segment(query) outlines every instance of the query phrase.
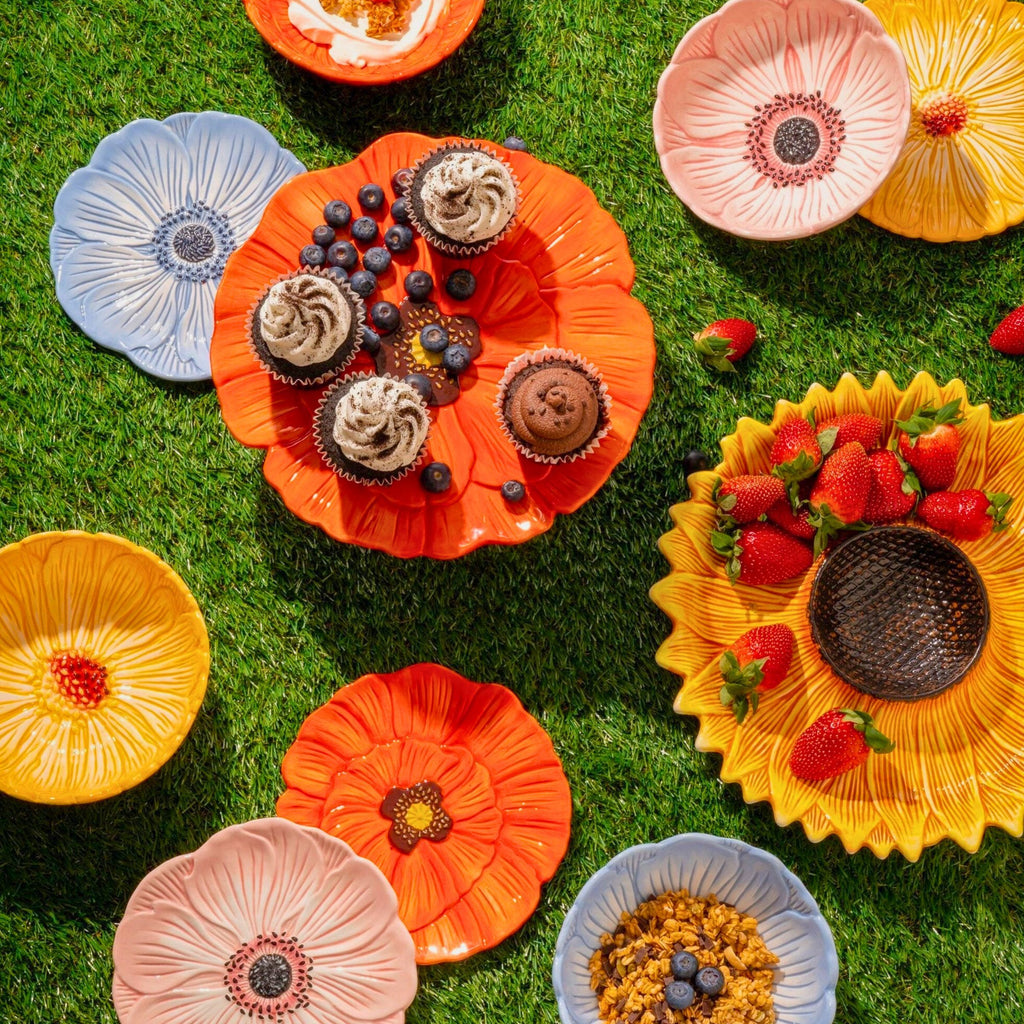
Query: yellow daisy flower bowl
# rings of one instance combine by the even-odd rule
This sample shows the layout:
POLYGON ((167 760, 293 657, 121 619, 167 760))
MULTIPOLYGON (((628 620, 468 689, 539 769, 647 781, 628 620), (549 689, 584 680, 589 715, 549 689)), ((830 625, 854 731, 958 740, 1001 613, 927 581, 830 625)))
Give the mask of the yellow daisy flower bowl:
POLYGON ((209 670, 209 641, 198 605, 181 578, 155 555, 117 536, 78 532, 40 533, 0 549, 0 790, 20 799, 51 804, 77 804, 106 798, 136 785, 162 766, 183 741, 204 698, 209 670))
MULTIPOLYGON (((940 385, 923 372, 903 391, 883 372, 869 388, 845 374, 833 392, 814 384, 800 403, 779 402, 770 425, 742 418, 735 432, 721 441, 723 460, 714 470, 689 475, 690 499, 670 510, 675 527, 659 541, 672 571, 652 588, 652 599, 672 619, 672 632, 656 654, 659 664, 684 678, 674 710, 700 719, 696 748, 722 755, 721 779, 740 784, 746 802, 769 801, 781 827, 799 820, 811 842, 835 833, 850 854, 865 846, 882 858, 895 849, 915 861, 926 847, 948 837, 974 853, 988 824, 1020 836, 1024 827, 1024 508, 1024 416, 994 421, 987 405, 970 406, 962 381, 940 385), (716 522, 715 479, 769 472, 771 446, 782 424, 813 411, 818 423, 841 414, 864 413, 882 420, 881 445, 896 437, 896 423, 926 404, 937 407, 958 399, 961 403, 960 448, 951 490, 977 489, 1016 495, 1005 529, 968 541, 949 541, 944 559, 928 570, 943 573, 966 561, 981 584, 987 615, 980 648, 943 688, 901 697, 874 693, 843 680, 826 658, 814 634, 814 588, 825 567, 845 549, 827 551, 803 573, 772 585, 732 584, 708 536, 716 522), (823 714, 838 707, 868 712, 896 749, 884 755, 872 754, 859 766, 821 782, 795 777, 789 763, 798 737, 823 714), (721 657, 748 629, 776 623, 786 624, 795 636, 791 668, 780 686, 761 696, 757 710, 740 724, 722 697, 721 657)), ((894 664, 905 653, 908 677, 916 667, 913 632, 923 620, 896 607, 880 635, 866 638, 864 649, 871 658, 881 650, 894 664)), ((914 518, 899 529, 939 546, 947 543, 914 518)), ((886 526, 858 535, 870 549, 873 531, 882 528, 877 547, 893 537, 886 526)), ((960 616, 936 638, 941 643, 956 638, 960 616)), ((876 596, 889 601, 902 588, 886 585, 876 596)))

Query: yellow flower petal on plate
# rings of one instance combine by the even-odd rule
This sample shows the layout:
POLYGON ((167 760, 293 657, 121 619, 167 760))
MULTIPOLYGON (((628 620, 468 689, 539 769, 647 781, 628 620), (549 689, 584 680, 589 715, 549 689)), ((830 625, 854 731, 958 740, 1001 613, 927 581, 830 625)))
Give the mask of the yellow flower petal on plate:
POLYGON ((721 443, 724 459, 724 466, 727 467, 729 477, 748 474, 767 473, 771 467, 769 457, 771 448, 775 438, 775 431, 760 422, 744 417, 739 421, 737 432, 722 439, 721 443))

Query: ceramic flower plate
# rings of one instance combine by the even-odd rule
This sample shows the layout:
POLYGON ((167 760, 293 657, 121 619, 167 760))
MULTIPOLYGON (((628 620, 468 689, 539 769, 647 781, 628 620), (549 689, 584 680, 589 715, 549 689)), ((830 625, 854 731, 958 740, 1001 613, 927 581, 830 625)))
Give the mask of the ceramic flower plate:
POLYGON ((283 761, 282 772, 287 788, 276 805, 278 814, 304 825, 316 826, 340 838, 382 870, 397 892, 399 915, 412 934, 419 964, 459 960, 495 945, 518 929, 539 905, 541 885, 553 876, 568 847, 572 806, 568 783, 548 736, 510 690, 497 684, 476 684, 439 665, 419 664, 393 674, 364 676, 342 690, 307 719, 283 761))
POLYGON ((262 215, 265 204, 280 185, 306 168, 261 126, 244 117, 209 111, 175 114, 161 122, 149 119, 135 120, 99 143, 88 166, 74 171, 61 188, 54 205, 55 223, 50 235, 50 260, 59 300, 67 315, 97 344, 127 356, 137 367, 159 378, 183 383, 210 379, 209 346, 213 328, 214 297, 229 254, 249 237, 262 215))
POLYGON ((298 1024, 358 1021, 362 1024, 401 1024, 418 986, 411 939, 397 916, 395 895, 379 870, 339 840, 281 819, 261 819, 221 830, 195 852, 173 858, 150 872, 134 891, 115 934, 113 997, 120 1024, 222 1024, 243 1019, 298 1024))
POLYGON ((245 0, 246 14, 265 41, 289 61, 326 79, 356 85, 388 84, 415 76, 435 66, 452 54, 466 39, 481 16, 485 0, 419 0, 413 11, 414 43, 399 38, 390 46, 366 45, 365 34, 355 28, 355 23, 327 15, 318 0, 245 0), (301 31, 291 19, 289 9, 294 5, 305 28, 301 31))
POLYGON ((602 933, 614 933, 622 913, 630 913, 652 896, 683 889, 702 899, 712 895, 757 920, 757 929, 768 948, 780 959, 774 973, 772 993, 776 1024, 830 1024, 835 1015, 838 960, 832 933, 807 888, 774 856, 740 841, 692 832, 675 836, 660 843, 635 846, 617 855, 589 879, 566 916, 557 941, 553 969, 553 981, 562 1024, 600 1024, 597 995, 591 988, 589 961, 601 944, 602 933))
MULTIPOLYGON (((213 375, 225 423, 240 443, 268 450, 262 472, 292 512, 335 538, 401 556, 457 557, 484 544, 518 544, 550 528, 556 514, 575 511, 602 486, 615 466, 626 456, 652 392, 655 354, 652 325, 642 305, 628 294, 635 275, 624 234, 581 181, 527 154, 494 147, 513 168, 520 181, 522 199, 517 223, 503 240, 484 255, 457 261, 438 253, 417 236, 411 249, 397 256, 369 301, 402 302, 404 276, 414 268, 428 270, 436 283, 431 297, 444 315, 467 314, 479 324, 481 353, 461 378, 458 400, 430 410, 433 420, 425 462, 440 461, 451 467, 452 485, 442 494, 426 493, 416 472, 386 487, 366 487, 332 471, 317 450, 313 435, 314 414, 325 389, 289 387, 264 370, 250 349, 249 316, 269 284, 298 268, 298 256, 331 199, 345 199, 355 210, 357 189, 368 181, 386 186, 395 170, 412 165, 439 141, 411 133, 383 137, 349 164, 303 175, 286 184, 273 198, 257 231, 230 259, 217 298, 212 356, 213 375), (593 453, 572 462, 551 466, 520 456, 504 433, 495 408, 498 385, 507 364, 522 353, 547 347, 567 349, 591 362, 601 374, 611 400, 610 430, 593 453), (441 284, 459 267, 469 267, 478 282, 469 301, 455 303, 441 284), (507 502, 500 490, 510 478, 525 484, 525 499, 507 502)), ((373 372, 373 362, 362 353, 348 370, 373 372)), ((386 205, 374 215, 380 224, 387 223, 386 205)))
MULTIPOLYGON (((779 402, 770 425, 742 418, 735 433, 722 440, 723 460, 715 470, 689 476, 691 499, 671 509, 675 526, 659 543, 672 571, 652 589, 652 598, 672 619, 673 631, 658 652, 658 662, 685 680, 675 702, 675 711, 700 718, 697 748, 722 754, 722 780, 740 783, 745 801, 769 801, 780 826, 799 820, 814 843, 834 832, 851 854, 864 845, 883 858, 895 848, 914 861, 926 847, 948 836, 972 853, 978 848, 986 825, 997 825, 1018 836, 1024 825, 1024 692, 1021 682, 1021 582, 1024 577, 1024 532, 1021 509, 1011 505, 1008 529, 971 541, 949 541, 917 524, 911 532, 940 540, 947 552, 931 562, 934 570, 979 578, 984 593, 967 599, 987 601, 987 622, 968 639, 984 639, 980 655, 964 649, 959 666, 963 679, 933 696, 880 699, 844 682, 824 657, 812 634, 814 589, 824 570, 816 565, 802 575, 771 586, 731 585, 708 540, 716 511, 711 492, 716 478, 767 471, 773 437, 784 422, 815 410, 819 421, 832 414, 862 412, 883 420, 883 444, 895 423, 929 402, 935 407, 959 398, 965 415, 953 489, 977 488, 989 493, 1024 494, 1024 416, 994 421, 986 405, 971 406, 960 380, 941 386, 923 372, 903 392, 882 372, 867 390, 846 374, 833 393, 815 384, 801 403, 779 402), (890 754, 870 756, 861 766, 824 782, 806 782, 793 777, 788 762, 798 735, 819 716, 836 707, 866 710, 896 747, 890 754), (717 663, 726 648, 751 627, 773 623, 787 624, 796 635, 792 669, 778 689, 763 695, 757 712, 740 726, 719 697, 722 681, 717 663)), ((887 637, 893 652, 910 652, 914 637, 887 637)), ((906 676, 914 675, 916 657, 905 657, 906 676)), ((825 568, 845 550, 839 546, 824 558, 825 568)), ((945 626, 943 637, 958 638, 960 627, 945 626)), ((875 546, 871 531, 862 535, 864 545, 875 546)), ((973 605, 953 610, 973 612, 973 605)))
POLYGON ((855 0, 728 0, 720 10, 699 22, 683 37, 659 83, 653 129, 663 171, 674 191, 697 216, 716 227, 743 237, 770 240, 799 238, 827 229, 854 215, 880 186, 900 154, 910 115, 910 93, 905 59, 876 16, 855 0))
POLYGON ((868 0, 866 4, 905 53, 909 67, 913 108, 907 142, 891 175, 861 212, 868 219, 894 233, 935 242, 966 241, 1002 231, 1024 220, 1024 80, 1020 70, 1024 54, 1024 4, 999 0, 963 0, 957 3, 935 3, 924 0, 868 0))
POLYGON ((209 666, 208 640, 200 610, 180 576, 153 554, 117 536, 70 532, 36 534, 0 550, 0 790, 21 799, 58 804, 84 803, 108 797, 136 785, 163 765, 183 741, 204 698, 209 666))

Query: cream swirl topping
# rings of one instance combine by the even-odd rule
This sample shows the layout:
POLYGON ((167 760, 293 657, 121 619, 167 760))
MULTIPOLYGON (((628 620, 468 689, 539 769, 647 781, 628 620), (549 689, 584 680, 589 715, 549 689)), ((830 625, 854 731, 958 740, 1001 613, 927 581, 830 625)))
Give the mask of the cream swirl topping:
POLYGON ((383 377, 357 380, 337 403, 332 436, 344 456, 371 471, 390 472, 410 465, 416 460, 427 436, 430 420, 422 399, 413 387, 403 382, 383 377))
POLYGON ((458 242, 470 243, 494 237, 504 229, 516 211, 517 190, 510 172, 504 163, 484 152, 474 150, 450 152, 424 172, 419 194, 425 217, 436 231, 458 242))
POLYGON ((347 340, 352 326, 353 312, 341 290, 330 280, 311 274, 300 274, 271 286, 258 314, 262 339, 273 356, 298 366, 309 366, 329 360, 347 340))

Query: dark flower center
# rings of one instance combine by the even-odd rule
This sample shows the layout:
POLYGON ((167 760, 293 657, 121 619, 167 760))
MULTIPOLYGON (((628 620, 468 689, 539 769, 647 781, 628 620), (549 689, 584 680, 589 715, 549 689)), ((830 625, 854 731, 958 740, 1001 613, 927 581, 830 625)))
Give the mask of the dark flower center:
POLYGON ((292 969, 284 956, 275 953, 260 955, 248 970, 248 981, 253 991, 261 997, 271 999, 276 998, 283 994, 290 988, 292 980, 292 969))
POLYGON ((229 1000, 236 1004, 242 1016, 280 1024, 309 1003, 309 991, 312 987, 313 963, 296 937, 273 932, 260 935, 241 946, 225 964, 224 982, 229 1000))
POLYGON ((809 162, 818 152, 821 142, 820 134, 814 122, 804 117, 793 117, 781 123, 775 133, 773 144, 776 154, 783 163, 791 165, 800 165, 809 162))
POLYGON ((393 822, 387 837, 392 845, 402 853, 410 853, 421 838, 436 842, 444 840, 450 832, 453 822, 442 806, 442 791, 436 783, 426 780, 408 788, 395 787, 390 790, 381 805, 381 814, 393 822))
POLYGON ((172 245, 175 252, 181 259, 191 263, 199 263, 213 255, 216 249, 216 243, 213 233, 205 225, 197 224, 186 224, 175 233, 172 239, 172 245))
POLYGON ((185 280, 198 283, 218 279, 222 274, 228 258, 235 247, 235 237, 227 217, 203 202, 190 202, 163 216, 151 239, 152 252, 159 266, 179 280, 185 280))

